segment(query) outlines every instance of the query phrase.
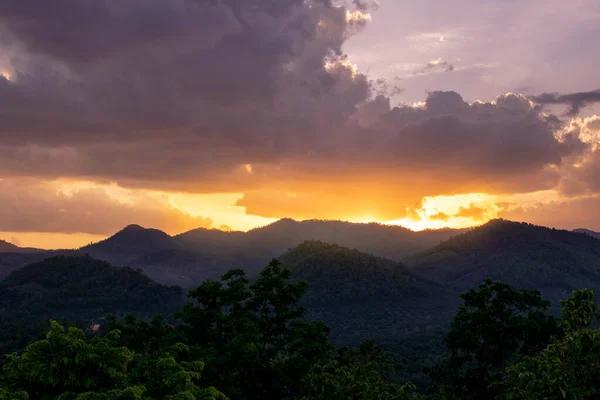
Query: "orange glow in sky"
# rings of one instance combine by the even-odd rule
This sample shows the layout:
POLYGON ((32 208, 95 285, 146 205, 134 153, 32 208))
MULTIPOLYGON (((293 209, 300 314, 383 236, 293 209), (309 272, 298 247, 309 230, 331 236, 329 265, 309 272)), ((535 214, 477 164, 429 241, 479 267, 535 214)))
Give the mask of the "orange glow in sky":
MULTIPOLYGON (((20 246, 50 249, 63 248, 77 248, 106 238, 130 223, 163 230, 169 234, 174 235, 199 227, 245 231, 272 223, 290 215, 281 215, 275 218, 246 214, 246 208, 235 204, 245 195, 241 193, 225 193, 203 194, 176 193, 135 189, 126 189, 114 184, 106 185, 83 181, 62 181, 51 182, 45 187, 56 193, 57 197, 73 210, 81 212, 74 200, 80 195, 89 200, 100 194, 98 201, 101 209, 107 201, 111 207, 105 210, 110 216, 117 215, 118 219, 108 229, 106 225, 95 226, 95 230, 89 230, 85 233, 69 232, 18 232, 8 231, 0 232, 0 238, 20 246), (153 213, 159 213, 162 217, 151 219, 153 213), (151 212, 138 212, 142 208, 151 212)), ((414 230, 449 228, 461 228, 479 225, 498 217, 499 213, 506 204, 528 205, 557 199, 557 193, 547 191, 520 195, 490 195, 482 193, 475 193, 447 196, 424 197, 420 206, 407 212, 407 217, 395 220, 384 220, 378 218, 377 199, 372 199, 373 211, 363 216, 349 216, 343 219, 352 222, 364 223, 375 222, 393 225, 399 225, 414 230)), ((89 225, 103 219, 102 215, 89 223, 82 222, 85 228, 90 229, 89 225)), ((77 219, 77 229, 81 228, 77 219)))

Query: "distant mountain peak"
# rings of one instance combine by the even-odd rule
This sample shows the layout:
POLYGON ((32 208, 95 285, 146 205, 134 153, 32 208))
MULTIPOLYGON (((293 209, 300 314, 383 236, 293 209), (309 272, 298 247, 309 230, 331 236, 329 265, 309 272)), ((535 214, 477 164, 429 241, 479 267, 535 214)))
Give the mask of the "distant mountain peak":
POLYGON ((143 231, 147 229, 137 224, 131 224, 129 225, 128 225, 124 228, 123 228, 121 232, 126 232, 124 231, 130 232, 143 231))
POLYGON ((39 252, 43 250, 32 248, 28 248, 20 247, 11 243, 7 241, 3 240, 0 239, 0 253, 28 253, 39 252))
POLYGON ((579 229, 574 229, 573 232, 585 234, 587 235, 595 238, 600 239, 600 232, 598 232, 583 228, 577 228, 579 229))
MULTIPOLYGON (((85 247, 80 250, 84 252, 88 253, 101 258, 111 254, 119 254, 128 257, 116 259, 117 263, 129 262, 129 260, 149 252, 171 249, 176 249, 181 247, 171 236, 161 230, 155 229, 145 228, 139 225, 131 224, 107 239, 85 247)), ((109 258, 113 261, 116 260, 109 258)))
POLYGON ((0 239, 0 251, 6 251, 15 250, 19 249, 19 247, 9 242, 0 239))
POLYGON ((591 282, 600 282, 600 271, 597 267, 600 261, 600 247, 596 239, 588 235, 521 222, 505 220, 493 220, 466 233, 453 237, 422 253, 412 256, 405 260, 410 266, 421 273, 441 280, 464 284, 477 284, 487 277, 519 287, 544 288, 566 292, 591 282))

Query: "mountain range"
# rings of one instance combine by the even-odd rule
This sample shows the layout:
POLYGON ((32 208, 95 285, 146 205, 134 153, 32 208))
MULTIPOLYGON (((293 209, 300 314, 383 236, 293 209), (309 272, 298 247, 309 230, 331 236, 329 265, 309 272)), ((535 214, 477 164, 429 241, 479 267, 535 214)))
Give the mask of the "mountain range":
POLYGON ((0 354, 2 355, 22 348, 48 327, 48 318, 79 325, 87 329, 93 323, 102 320, 108 313, 119 314, 133 313, 145 317, 150 317, 156 313, 174 313, 184 301, 181 288, 164 286, 156 283, 139 271, 128 268, 117 268, 106 262, 86 257, 56 256, 26 266, 10 273, 4 280, 0 281, 0 354))
POLYGON ((508 283, 516 287, 537 289, 550 299, 555 300, 569 296, 572 290, 584 287, 600 290, 600 240, 589 234, 548 228, 529 224, 500 220, 494 220, 476 229, 453 237, 426 251, 405 259, 406 264, 419 273, 442 282, 461 288, 473 287, 487 277, 508 283))
MULTIPOLYGON (((230 268, 244 268, 251 279, 274 257, 292 271, 292 279, 307 281, 309 285, 303 304, 309 311, 308 317, 322 320, 332 328, 332 339, 337 345, 353 344, 365 337, 376 339, 395 356, 398 370, 406 377, 418 382, 420 367, 443 352, 443 336, 460 303, 460 292, 476 286, 486 277, 506 282, 516 287, 539 290, 556 305, 574 289, 588 287, 600 292, 600 241, 592 231, 568 231, 503 220, 494 220, 474 229, 413 232, 404 228, 372 224, 357 224, 334 221, 295 221, 286 219, 245 233, 197 229, 173 237, 158 230, 131 225, 105 240, 76 250, 24 251, 7 246, 8 252, 0 252, 0 274, 8 275, 1 287, 5 294, 0 300, 5 310, 13 308, 27 314, 43 305, 42 298, 57 299, 78 305, 88 294, 70 289, 88 287, 94 282, 105 289, 114 284, 120 303, 97 299, 93 310, 82 306, 72 315, 101 317, 106 310, 142 312, 154 301, 167 307, 181 301, 181 292, 166 287, 174 284, 186 290, 207 279, 217 279, 230 268), (62 282, 60 288, 37 281, 47 268, 51 282, 62 282), (129 266, 121 277, 105 261, 117 266, 129 266), (126 303, 122 294, 130 291, 138 303, 126 303), (10 301, 25 305, 29 311, 13 305, 10 301)), ((56 317, 68 317, 68 307, 53 307, 56 317)), ((100 298, 93 289, 88 296, 100 298)))
POLYGON ((23 248, 8 242, 4 240, 0 240, 0 253, 12 253, 10 252, 19 253, 33 253, 42 251, 43 250, 32 248, 23 248))
POLYGON ((478 228, 457 230, 447 229, 416 232, 397 226, 313 220, 299 222, 289 219, 282 219, 272 224, 246 232, 217 230, 200 228, 173 236, 159 230, 130 225, 105 240, 74 250, 43 250, 18 247, 0 240, 0 279, 19 267, 57 255, 86 255, 118 265, 140 269, 151 278, 164 284, 192 288, 204 280, 217 278, 231 268, 242 268, 252 275, 261 270, 271 259, 276 258, 307 241, 318 241, 358 250, 396 263, 402 262, 420 274, 440 282, 469 286, 489 275, 516 285, 534 283, 539 287, 541 276, 547 276, 544 286, 549 288, 557 281, 559 287, 553 288, 568 290, 590 279, 595 280, 595 265, 598 255, 593 245, 600 236, 597 232, 581 229, 571 232, 495 219, 478 228), (577 269, 576 277, 572 275, 571 267, 577 269), (560 275, 568 263, 569 270, 560 275), (536 280, 528 279, 531 274, 536 280))
POLYGON ((80 255, 87 254, 93 257, 111 262, 115 265, 125 265, 141 269, 151 278, 161 283, 189 288, 194 287, 204 280, 217 278, 230 268, 243 268, 250 274, 256 274, 272 259, 308 240, 321 241, 355 249, 398 262, 409 255, 426 249, 464 231, 447 229, 416 232, 399 226, 312 220, 299 222, 289 219, 282 219, 272 224, 246 232, 229 232, 213 229, 196 229, 172 237, 162 231, 131 225, 105 240, 79 249, 75 253, 80 255))

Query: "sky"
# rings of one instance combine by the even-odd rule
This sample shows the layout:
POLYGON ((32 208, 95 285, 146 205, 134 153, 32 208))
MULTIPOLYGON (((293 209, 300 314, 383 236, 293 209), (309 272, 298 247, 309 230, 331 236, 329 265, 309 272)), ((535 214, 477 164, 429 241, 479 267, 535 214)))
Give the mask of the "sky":
POLYGON ((47 248, 76 247, 104 238, 133 223, 175 234, 198 227, 246 231, 284 217, 398 224, 415 230, 478 225, 497 217, 568 229, 583 227, 600 231, 600 53, 597 49, 600 32, 600 3, 595 0, 414 1, 392 0, 104 0, 4 0, 0 2, 0 238, 18 245, 47 248))

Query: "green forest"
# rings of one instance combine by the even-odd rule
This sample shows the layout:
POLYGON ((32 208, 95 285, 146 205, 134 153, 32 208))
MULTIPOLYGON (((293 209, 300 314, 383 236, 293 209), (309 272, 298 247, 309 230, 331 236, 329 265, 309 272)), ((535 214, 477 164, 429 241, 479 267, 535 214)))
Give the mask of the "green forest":
MULTIPOLYGON (((445 334, 444 345, 436 362, 423 370, 428 383, 416 385, 404 379, 394 370, 395 361, 377 342, 366 336, 355 346, 337 346, 330 339, 336 333, 321 320, 309 318, 311 302, 303 301, 309 289, 306 281, 293 279, 293 272, 274 259, 255 279, 250 279, 242 269, 232 269, 219 280, 207 280, 187 294, 187 301, 173 314, 167 317, 157 314, 151 319, 119 314, 125 300, 145 314, 154 304, 168 308, 179 303, 181 292, 144 280, 139 271, 120 269, 126 276, 120 276, 107 264, 88 259, 77 278, 54 271, 74 271, 73 264, 82 262, 81 258, 58 257, 48 262, 56 268, 39 270, 34 266, 12 273, 3 284, 11 289, 25 285, 29 288, 23 302, 42 319, 44 298, 48 307, 59 307, 64 299, 82 298, 72 307, 78 314, 64 315, 79 320, 79 324, 51 320, 46 332, 2 359, 0 399, 58 399, 62 400, 119 399, 241 399, 332 399, 399 400, 422 399, 600 399, 600 313, 591 289, 576 290, 560 302, 560 316, 550 314, 550 304, 538 291, 515 288, 505 283, 485 279, 478 287, 465 291, 445 334), (102 321, 97 331, 81 323, 87 309, 98 307, 101 302, 105 310, 116 312, 102 321), (85 298, 84 293, 97 293, 106 292, 104 300, 85 298), (45 290, 38 296, 31 288, 32 280, 45 290), (150 289, 150 294, 135 294, 144 285, 150 289), (130 293, 131 297, 126 300, 118 294, 130 293)), ((431 288, 407 272, 401 272, 398 285, 419 284, 409 292, 418 297, 431 288)), ((9 311, 22 306, 2 302, 2 322, 18 323, 9 311)), ((343 300, 344 293, 333 294, 330 301, 343 300)), ((319 246, 311 245, 312 250, 319 251, 319 246)))

